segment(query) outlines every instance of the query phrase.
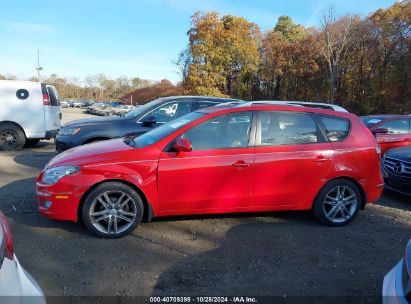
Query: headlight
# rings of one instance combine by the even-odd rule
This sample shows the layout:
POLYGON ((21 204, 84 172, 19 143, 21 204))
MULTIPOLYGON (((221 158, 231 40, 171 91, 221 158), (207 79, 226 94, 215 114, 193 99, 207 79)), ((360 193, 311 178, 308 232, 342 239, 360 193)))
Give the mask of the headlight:
POLYGON ((59 135, 66 136, 74 135, 78 133, 81 129, 82 128, 62 128, 61 130, 60 128, 59 135))
POLYGON ((69 175, 75 173, 79 171, 79 167, 73 166, 59 166, 61 167, 57 167, 51 168, 46 170, 43 175, 42 180, 43 183, 51 185, 55 184, 62 178, 67 175, 69 175))

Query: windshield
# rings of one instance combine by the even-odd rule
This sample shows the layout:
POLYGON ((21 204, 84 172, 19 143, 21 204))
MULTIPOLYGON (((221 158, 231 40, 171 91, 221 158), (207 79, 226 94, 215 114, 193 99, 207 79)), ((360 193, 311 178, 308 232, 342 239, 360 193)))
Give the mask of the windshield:
POLYGON ((362 117, 360 118, 365 125, 369 128, 370 128, 374 125, 382 121, 382 119, 377 117, 362 117))
POLYGON ((195 120, 207 114, 199 112, 192 112, 188 114, 177 119, 167 123, 155 129, 137 137, 127 137, 123 140, 126 144, 135 148, 143 148, 147 146, 151 145, 155 143, 176 131, 195 120))
POLYGON ((159 98, 143 105, 130 112, 125 115, 126 118, 135 118, 142 114, 143 113, 149 110, 154 106, 158 105, 160 103, 164 100, 163 98, 159 98))

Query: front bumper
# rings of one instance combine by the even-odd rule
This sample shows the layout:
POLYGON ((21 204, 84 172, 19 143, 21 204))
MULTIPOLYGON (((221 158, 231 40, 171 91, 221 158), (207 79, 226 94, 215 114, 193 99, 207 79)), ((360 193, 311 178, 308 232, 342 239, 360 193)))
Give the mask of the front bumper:
POLYGON ((79 187, 66 185, 60 185, 60 182, 54 185, 47 185, 37 182, 36 186, 36 190, 38 209, 41 215, 48 218, 58 220, 77 221, 78 217, 77 211, 82 197, 87 189, 83 187, 79 187))
POLYGON ((79 145, 77 141, 73 141, 73 136, 65 136, 57 135, 55 138, 55 143, 56 151, 59 153, 63 152, 67 150, 75 147, 79 145))
POLYGON ((382 299, 383 304, 406 304, 408 303, 405 298, 402 288, 401 284, 402 276, 402 259, 398 264, 385 275, 383 283, 382 294, 382 299))
POLYGON ((383 173, 385 185, 385 188, 401 193, 405 195, 411 196, 411 178, 403 176, 397 175, 395 175, 385 170, 384 169, 383 173))

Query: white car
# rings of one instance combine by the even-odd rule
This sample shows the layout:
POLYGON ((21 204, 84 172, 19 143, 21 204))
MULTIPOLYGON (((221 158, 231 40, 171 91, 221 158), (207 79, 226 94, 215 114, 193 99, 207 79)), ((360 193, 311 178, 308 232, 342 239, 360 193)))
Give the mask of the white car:
POLYGON ((45 297, 40 287, 36 282, 20 264, 13 251, 13 246, 10 229, 4 214, 0 212, 0 303, 39 304, 46 303, 45 297))
POLYGON ((114 114, 117 115, 123 115, 133 110, 134 108, 134 106, 128 105, 122 105, 122 106, 115 108, 114 109, 114 114))
POLYGON ((382 296, 383 304, 402 304, 411 303, 411 238, 408 243, 403 257, 398 264, 385 275, 383 283, 382 296))
POLYGON ((23 147, 27 143, 36 144, 39 140, 53 138, 61 127, 61 115, 59 99, 57 90, 53 86, 43 83, 27 81, 4 80, 0 80, 0 150, 17 150, 23 147))
POLYGON ((81 102, 83 101, 74 101, 73 103, 74 107, 79 108, 81 108, 83 103, 81 102))

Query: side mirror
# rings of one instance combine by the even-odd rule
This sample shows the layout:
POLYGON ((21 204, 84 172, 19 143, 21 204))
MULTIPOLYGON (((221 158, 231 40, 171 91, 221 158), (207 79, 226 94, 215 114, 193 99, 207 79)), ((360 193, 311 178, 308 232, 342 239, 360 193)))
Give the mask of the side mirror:
POLYGON ((371 132, 375 135, 380 134, 386 134, 388 133, 388 129, 384 128, 378 128, 374 130, 371 132))
POLYGON ((172 145, 172 147, 173 149, 178 152, 191 152, 192 150, 192 145, 190 141, 186 138, 182 138, 184 137, 180 138, 172 145))
POLYGON ((156 123, 156 117, 152 115, 151 115, 144 117, 142 120, 143 125, 151 125, 156 123))

